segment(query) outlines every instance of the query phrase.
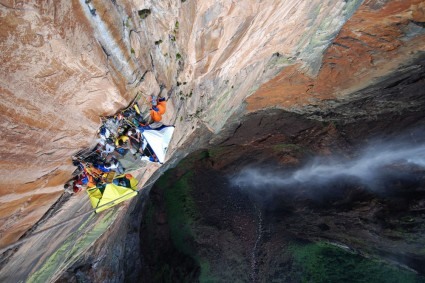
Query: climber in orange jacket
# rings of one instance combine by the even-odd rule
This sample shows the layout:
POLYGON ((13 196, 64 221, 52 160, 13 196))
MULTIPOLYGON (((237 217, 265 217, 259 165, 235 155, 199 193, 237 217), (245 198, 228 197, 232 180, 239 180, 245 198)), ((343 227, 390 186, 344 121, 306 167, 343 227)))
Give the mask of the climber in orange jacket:
POLYGON ((84 173, 85 173, 88 179, 87 187, 89 188, 96 187, 97 184, 102 174, 102 171, 92 166, 86 166, 84 169, 84 173))
POLYGON ((154 122, 158 122, 162 120, 162 116, 166 111, 166 102, 165 98, 159 98, 157 101, 156 96, 152 96, 152 100, 151 101, 152 107, 150 111, 150 113, 151 117, 154 122))

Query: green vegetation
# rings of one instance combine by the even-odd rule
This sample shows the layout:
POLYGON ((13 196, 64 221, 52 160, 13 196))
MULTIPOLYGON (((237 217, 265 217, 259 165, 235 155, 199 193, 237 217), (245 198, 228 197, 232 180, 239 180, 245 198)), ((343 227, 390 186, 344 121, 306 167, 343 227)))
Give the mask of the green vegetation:
POLYGON ((194 258, 195 252, 189 241, 193 238, 193 232, 191 227, 196 217, 197 217, 196 208, 194 201, 190 194, 192 189, 189 182, 193 175, 190 171, 186 173, 177 181, 171 186, 166 186, 169 184, 168 177, 170 173, 166 173, 159 181, 159 186, 166 187, 165 191, 165 198, 167 209, 168 221, 173 242, 176 248, 181 252, 194 258))
POLYGON ((128 17, 125 23, 125 25, 128 29, 130 26, 130 17, 128 17))
POLYGON ((182 58, 181 54, 179 53, 176 54, 176 59, 179 60, 182 58))
POLYGON ((179 22, 177 21, 176 20, 174 30, 173 31, 174 35, 177 35, 179 30, 179 22))
POLYGON ((143 10, 139 10, 138 13, 141 19, 145 19, 151 14, 151 10, 149 9, 141 9, 143 10))
POLYGON ((160 40, 153 42, 156 44, 154 45, 159 45, 163 42, 160 38, 160 40))
POLYGON ((210 269, 210 265, 208 261, 204 260, 203 259, 200 263, 201 274, 200 274, 199 278, 199 282, 204 283, 218 282, 220 281, 219 278, 213 276, 210 269))
POLYGON ((51 282, 53 279, 57 271, 67 266, 70 266, 78 260, 80 256, 90 248, 93 244, 114 222, 118 214, 118 209, 115 207, 105 212, 100 216, 92 214, 82 223, 78 229, 68 235, 66 240, 50 255, 45 259, 42 266, 28 278, 26 282, 51 282))
POLYGON ((135 54, 135 52, 133 48, 131 48, 131 54, 135 54))
MULTIPOLYGON (((171 238, 176 249, 180 252, 192 258, 200 267, 200 282, 217 282, 216 278, 212 276, 209 263, 207 260, 199 256, 196 246, 194 247, 196 235, 196 223, 200 217, 195 201, 191 195, 193 188, 191 184, 194 174, 191 168, 196 160, 202 160, 208 156, 207 151, 202 151, 190 155, 181 162, 178 166, 178 170, 182 170, 187 171, 177 180, 172 179, 175 174, 174 170, 167 171, 158 181, 158 186, 164 188, 164 193, 167 212, 167 217, 171 238)), ((176 268, 171 268, 167 265, 164 265, 162 274, 173 274, 176 268)), ((193 278, 189 274, 181 274, 176 278, 193 278)))
POLYGON ((412 282, 424 282, 425 278, 419 279, 413 272, 405 271, 379 261, 365 258, 359 255, 351 253, 342 249, 326 243, 321 242, 304 245, 292 245, 290 248, 294 258, 294 265, 291 272, 295 276, 301 276, 300 282, 312 282, 316 283, 325 282, 382 282, 382 283, 401 282, 405 283, 412 282))
POLYGON ((205 159, 209 157, 208 151, 206 150, 202 150, 191 154, 186 157, 179 163, 178 167, 184 170, 191 170, 192 167, 195 162, 205 159))
MULTIPOLYGON (((186 82, 181 82, 177 81, 177 86, 185 85, 188 83, 186 82)), ((191 92, 193 91, 192 89, 191 92)))
MULTIPOLYGON (((211 209, 210 202, 204 202, 204 191, 197 191, 196 183, 202 185, 201 178, 197 175, 205 158, 220 158, 227 155, 231 158, 235 147, 214 147, 214 148, 193 153, 181 161, 176 168, 168 171, 158 182, 158 187, 163 189, 171 238, 178 255, 183 254, 187 256, 178 257, 178 263, 169 261, 162 261, 157 264, 159 272, 154 274, 156 281, 169 282, 176 278, 183 278, 182 282, 198 282, 193 279, 199 275, 199 282, 244 282, 240 275, 245 273, 249 279, 250 263, 245 257, 240 257, 240 250, 236 244, 234 250, 232 246, 226 246, 219 254, 210 246, 222 244, 226 239, 231 243, 238 243, 229 241, 235 237, 230 231, 213 226, 216 221, 220 221, 217 215, 210 219, 208 214, 204 214, 203 210, 211 209), (197 270, 193 274, 181 273, 183 270, 197 270), (219 256, 220 262, 216 261, 219 256), (188 258, 191 260, 180 260, 188 258)), ((407 271, 378 260, 366 258, 333 245, 324 242, 314 243, 296 242, 291 238, 285 239, 283 234, 282 239, 276 240, 264 238, 260 249, 258 281, 263 282, 387 282, 425 282, 424 278, 407 271), (273 254, 271 259, 267 253, 273 254), (278 248, 283 246, 287 248, 278 248)), ((307 150, 295 144, 279 144, 273 146, 280 150, 307 150)), ((415 223, 413 218, 407 215, 399 218, 405 224, 415 223)), ((148 207, 148 218, 153 214, 148 207)), ((210 179, 205 178, 205 183, 210 179)))
POLYGON ((210 149, 209 148, 208 153, 209 157, 214 158, 218 158, 228 153, 228 148, 226 147, 215 147, 210 149))

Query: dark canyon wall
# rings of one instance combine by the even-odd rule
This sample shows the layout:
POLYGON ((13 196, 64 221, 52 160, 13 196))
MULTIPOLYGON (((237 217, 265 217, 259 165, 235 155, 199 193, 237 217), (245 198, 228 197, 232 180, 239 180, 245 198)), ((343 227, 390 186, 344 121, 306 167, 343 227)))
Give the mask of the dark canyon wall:
MULTIPOLYGON (((402 113, 397 119, 411 121, 420 119, 419 113, 422 96, 423 66, 425 7, 422 0, 368 1, 263 1, 259 2, 207 1, 110 1, 106 0, 34 1, 0 1, 1 45, 0 123, 2 132, 0 199, 0 242, 2 247, 17 241, 31 226, 35 231, 49 225, 49 220, 38 227, 33 226, 62 194, 62 185, 72 171, 70 156, 83 147, 92 145, 99 123, 99 115, 111 114, 128 103, 139 90, 146 96, 158 93, 160 83, 166 86, 165 92, 170 98, 164 122, 177 125, 169 155, 173 162, 207 142, 210 136, 215 143, 231 136, 246 113, 271 108, 280 108, 311 118, 329 121, 353 121, 364 118, 366 122, 349 130, 362 133, 374 125, 370 117, 385 124, 379 115, 402 113), (141 18, 138 12, 147 8, 152 12, 145 18, 141 18), (379 98, 383 104, 370 101, 379 98)), ((57 246, 47 249, 46 242, 34 241, 25 246, 6 269, 8 274, 15 274, 19 268, 16 261, 25 266, 38 262, 29 273, 34 273, 66 238, 67 234, 62 231, 54 234, 57 246), (32 248, 45 255, 36 258, 24 257, 32 248)), ((88 210, 90 206, 82 193, 70 199, 65 210, 57 212, 56 222, 76 214, 79 209, 88 210)), ((115 212, 113 219, 126 219, 126 208, 115 212)), ((154 166, 146 171, 144 182, 158 169, 154 166)), ((256 133, 239 135, 239 140, 256 137, 256 133)), ((112 231, 118 231, 121 223, 114 223, 112 231)))

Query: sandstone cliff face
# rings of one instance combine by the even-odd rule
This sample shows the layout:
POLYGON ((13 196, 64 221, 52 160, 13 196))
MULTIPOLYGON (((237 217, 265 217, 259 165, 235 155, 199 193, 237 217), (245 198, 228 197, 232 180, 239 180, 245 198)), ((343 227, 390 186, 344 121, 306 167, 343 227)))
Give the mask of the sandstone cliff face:
POLYGON ((425 36, 424 32, 425 8, 423 1, 365 1, 364 3, 342 29, 323 56, 321 67, 316 76, 311 76, 303 70, 301 65, 295 64, 285 69, 277 76, 260 87, 256 93, 247 99, 249 111, 253 111, 267 107, 280 107, 302 112, 308 111, 306 105, 324 109, 335 106, 338 100, 350 98, 349 94, 378 82, 398 68, 409 66, 410 61, 425 50, 425 36))
POLYGON ((276 52, 305 59, 305 67, 315 73, 320 65, 321 54, 361 1, 306 3, 302 1, 270 1, 266 2, 198 1, 56 1, 52 4, 41 1, 18 2, 4 0, 1 7, 2 31, 2 124, 4 145, 2 149, 2 210, 1 241, 5 244, 13 242, 38 220, 61 193, 61 186, 70 174, 69 156, 77 150, 90 144, 99 124, 98 115, 110 114, 127 103, 137 90, 143 90, 147 95, 158 92, 158 82, 166 85, 172 97, 166 122, 177 124, 179 130, 175 138, 178 148, 185 140, 188 132, 201 122, 217 133, 235 108, 239 106, 244 98, 280 69, 281 65, 274 62, 270 67, 269 58, 276 52), (142 20, 138 11, 149 9, 152 13, 142 20))
MULTIPOLYGON (((72 169, 69 165, 69 153, 74 151, 79 146, 85 146, 89 143, 97 124, 96 117, 96 110, 89 110, 99 97, 87 95, 90 90, 96 91, 96 85, 101 85, 105 92, 118 91, 112 82, 108 82, 105 59, 97 44, 93 46, 93 38, 89 35, 92 31, 85 23, 78 20, 78 7, 73 7, 71 2, 60 5, 37 3, 15 5, 13 0, 1 5, 1 61, 1 110, 2 143, 1 156, 1 201, 2 205, 1 220, 1 245, 13 242, 37 221, 61 193, 61 186, 72 169), (75 35, 68 38, 69 33, 75 35), (70 12, 75 9, 75 13, 70 12)), ((79 18, 84 20, 80 11, 79 18)))
MULTIPOLYGON (((360 155, 358 146, 374 139, 390 140, 402 133, 407 134, 411 147, 420 146, 423 140, 425 102, 422 91, 425 86, 425 62, 423 57, 413 62, 416 68, 407 69, 354 94, 357 99, 314 115, 333 121, 331 123, 308 119, 311 115, 293 113, 276 109, 269 109, 250 114, 228 126, 218 143, 205 150, 192 154, 158 181, 149 193, 124 220, 128 231, 122 231, 123 223, 117 225, 100 241, 64 273, 59 281, 104 281, 110 271, 118 281, 136 281, 140 278, 147 282, 161 282, 171 278, 175 281, 217 280, 227 282, 238 280, 255 282, 260 281, 300 282, 321 268, 304 269, 296 266, 290 252, 297 241, 326 241, 350 251, 381 260, 373 272, 369 272, 349 261, 347 272, 347 262, 332 255, 328 264, 326 255, 319 259, 308 253, 313 262, 320 261, 330 271, 320 276, 340 276, 338 282, 349 273, 352 278, 376 278, 364 280, 372 282, 422 282, 424 278, 413 274, 411 270, 424 274, 423 227, 424 206, 423 169, 410 169, 392 165, 387 168, 386 178, 373 180, 370 187, 352 177, 325 185, 317 185, 315 178, 303 185, 273 185, 273 181, 263 187, 231 187, 231 176, 246 167, 285 169, 276 173, 264 173, 272 180, 306 164, 314 156, 337 156, 350 159, 360 155), (382 262, 392 263, 386 269, 382 262), (403 266, 404 270, 395 269, 396 265, 403 266), (406 108, 405 104, 415 105, 406 108)), ((326 179, 327 173, 320 170, 318 174, 326 179)))
MULTIPOLYGON (((248 97, 248 112, 270 107, 279 107, 302 113, 309 113, 336 105, 328 99, 351 99, 349 94, 379 80, 405 64, 424 49, 424 4, 420 0, 400 1, 303 1, 299 0, 283 1, 141 1, 74 0, 70 1, 28 1, 24 2, 0 1, 1 86, 1 126, 2 132, 0 198, 0 247, 12 243, 34 225, 62 193, 62 185, 73 169, 69 157, 83 147, 92 145, 99 122, 98 115, 111 114, 128 103, 138 90, 147 95, 159 93, 159 83, 166 86, 165 94, 170 98, 164 123, 175 124, 177 129, 170 150, 170 156, 182 156, 197 146, 197 140, 192 140, 198 129, 218 133, 232 114, 245 112, 244 100, 248 97), (150 13, 143 14, 144 9, 149 9, 150 13)), ((55 221, 59 222, 77 211, 90 209, 84 195, 73 197, 67 204, 70 210, 59 211, 55 221)), ((34 241, 26 246, 43 251, 45 243, 34 241)), ((62 236, 56 235, 58 248, 66 233, 62 230, 62 236)), ((25 253, 16 254, 14 263, 20 262, 25 253)), ((144 177, 145 181, 154 171, 154 167, 144 177)), ((46 255, 39 259, 40 266, 46 259, 46 255)), ((126 213, 124 208, 114 213, 126 213)), ((10 268, 9 275, 17 269, 10 268)))

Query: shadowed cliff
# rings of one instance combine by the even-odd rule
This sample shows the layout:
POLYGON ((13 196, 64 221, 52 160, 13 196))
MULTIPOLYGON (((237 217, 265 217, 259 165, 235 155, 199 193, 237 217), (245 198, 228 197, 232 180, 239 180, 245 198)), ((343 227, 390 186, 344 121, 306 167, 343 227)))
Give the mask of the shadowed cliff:
MULTIPOLYGON (((346 133, 359 133, 363 136, 396 121, 412 123, 421 119, 420 112, 423 99, 423 66, 425 7, 420 0, 402 1, 279 1, 243 2, 224 1, 139 1, 75 0, 71 1, 0 1, 1 43, 1 127, 2 131, 0 203, 0 242, 2 248, 15 242, 28 231, 27 235, 71 217, 79 211, 89 211, 90 207, 84 194, 72 196, 63 207, 57 206, 52 216, 47 210, 62 196, 62 185, 73 171, 69 157, 83 147, 93 145, 100 115, 111 114, 128 103, 139 90, 146 96, 157 93, 162 83, 170 103, 163 123, 176 125, 176 130, 169 152, 170 161, 157 175, 189 153, 210 143, 236 140, 243 145, 259 136, 269 141, 266 129, 276 123, 265 116, 257 122, 265 129, 258 136, 250 122, 244 122, 246 113, 271 108, 279 108, 321 121, 345 123, 357 121, 356 126, 348 127, 346 133)), ((3 256, 2 279, 11 279, 14 274, 23 280, 38 270, 44 270, 63 247, 73 245, 68 236, 82 225, 100 237, 108 227, 110 233, 125 234, 127 230, 118 228, 129 219, 128 210, 138 206, 136 202, 122 206, 110 215, 87 219, 51 232, 56 241, 50 243, 42 235, 3 256)), ((94 244, 84 243, 71 257, 65 252, 59 254, 64 266, 50 266, 43 276, 47 280, 54 280, 94 244)), ((158 167, 150 167, 145 173, 141 185, 154 174, 158 167)), ((117 249, 127 244, 123 240, 117 249)), ((106 234, 97 244, 107 239, 106 234)), ((135 220, 142 216, 136 212, 135 220)), ((128 229, 139 229, 129 225, 128 229)))
POLYGON ((143 277, 143 282, 186 281, 230 281, 239 280, 257 282, 300 282, 309 278, 315 282, 336 282, 350 278, 351 282, 424 282, 423 225, 424 192, 423 145, 425 123, 423 94, 425 69, 423 58, 413 61, 414 69, 407 69, 354 94, 357 99, 320 112, 298 114, 280 110, 259 111, 234 120, 207 148, 190 155, 159 179, 143 202, 139 203, 125 224, 130 233, 113 231, 106 243, 114 243, 112 248, 102 249, 103 241, 63 274, 62 280, 103 280, 106 270, 111 270, 123 280, 136 281, 143 277), (386 105, 403 105, 409 101, 413 107, 390 108, 386 105), (115 257, 121 258, 119 266, 109 260, 115 257), (411 78, 400 82, 400 76, 411 78), (95 265, 92 259, 101 257, 95 265), (367 115, 368 111, 374 111, 375 115, 367 115), (320 121, 312 118, 321 117, 320 121))

